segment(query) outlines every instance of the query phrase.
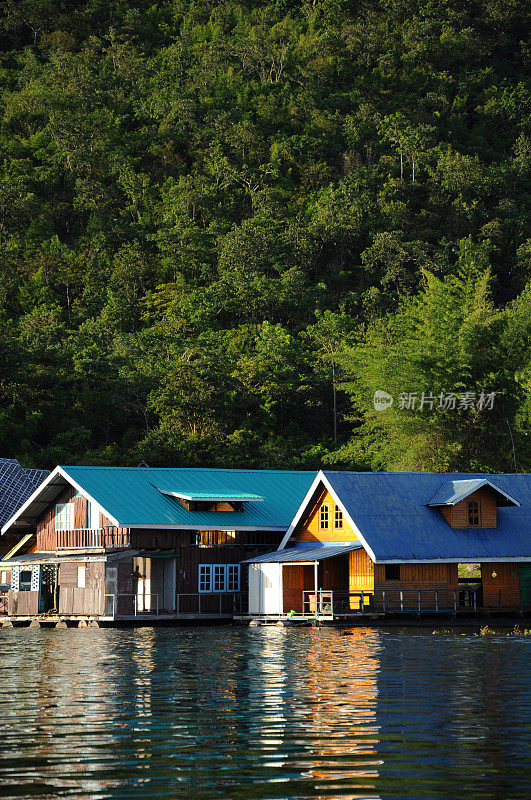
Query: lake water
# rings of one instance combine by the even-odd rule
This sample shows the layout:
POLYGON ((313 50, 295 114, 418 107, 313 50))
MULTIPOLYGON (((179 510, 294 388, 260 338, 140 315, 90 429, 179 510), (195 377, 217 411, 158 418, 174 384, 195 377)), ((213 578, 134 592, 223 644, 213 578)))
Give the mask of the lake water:
POLYGON ((349 636, 332 629, 207 627, 201 628, 84 629, 52 630, 11 629, 0 631, 0 798, 230 798, 246 800, 253 798, 416 798, 511 800, 531 797, 531 638, 477 637, 467 634, 432 635, 432 629, 355 629, 349 636))

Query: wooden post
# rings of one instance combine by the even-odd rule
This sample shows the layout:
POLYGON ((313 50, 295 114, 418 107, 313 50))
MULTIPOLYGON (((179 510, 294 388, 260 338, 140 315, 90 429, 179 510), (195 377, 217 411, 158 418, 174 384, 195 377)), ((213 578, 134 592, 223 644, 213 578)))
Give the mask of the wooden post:
POLYGON ((279 610, 278 614, 280 619, 283 612, 283 566, 281 562, 279 565, 279 610))
POLYGON ((314 561, 314 581, 315 603, 315 607, 316 619, 319 620, 319 614, 318 591, 318 561, 314 561))

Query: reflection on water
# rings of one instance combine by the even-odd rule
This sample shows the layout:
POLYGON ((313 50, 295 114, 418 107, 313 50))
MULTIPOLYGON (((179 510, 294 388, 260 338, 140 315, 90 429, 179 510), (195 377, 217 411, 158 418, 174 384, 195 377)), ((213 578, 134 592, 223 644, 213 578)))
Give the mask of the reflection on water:
POLYGON ((16 629, 0 630, 0 694, 2 733, 0 740, 0 797, 5 798, 236 798, 365 798, 411 798, 517 800, 531 796, 531 640, 501 637, 477 638, 467 635, 432 636, 431 631, 356 629, 348 637, 332 629, 228 628, 36 630, 16 629))

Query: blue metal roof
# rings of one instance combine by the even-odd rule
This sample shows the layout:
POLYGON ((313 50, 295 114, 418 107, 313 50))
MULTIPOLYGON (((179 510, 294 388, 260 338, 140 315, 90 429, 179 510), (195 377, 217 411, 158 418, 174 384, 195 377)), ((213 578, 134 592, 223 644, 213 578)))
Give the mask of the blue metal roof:
POLYGON ((490 487, 498 495, 498 502, 502 505, 520 505, 517 501, 502 490, 493 482, 489 479, 485 478, 478 478, 474 479, 456 480, 443 484, 432 499, 426 504, 430 506, 454 505, 464 499, 477 490, 486 486, 490 487))
POLYGON ((314 471, 293 471, 192 468, 86 467, 68 466, 61 469, 124 527, 141 526, 172 526, 188 528, 225 529, 257 528, 268 529, 287 529, 316 475, 314 471), (224 496, 241 494, 264 498, 263 502, 246 502, 242 511, 189 511, 176 499, 159 490, 171 491, 173 486, 176 491, 193 496, 204 493, 214 496, 224 496))
POLYGON ((467 473, 362 473, 326 471, 324 474, 377 561, 452 560, 474 561, 531 558, 531 474, 503 474, 492 476, 467 473), (520 502, 520 507, 499 507, 497 513, 498 523, 495 529, 478 528, 453 529, 443 517, 440 510, 427 505, 445 484, 457 481, 491 479, 501 491, 520 502))
POLYGON ((283 549, 247 560, 241 563, 261 563, 265 562, 272 563, 310 561, 319 561, 349 552, 364 547, 359 541, 351 542, 301 543, 294 547, 283 549))
POLYGON ((23 468, 16 459, 0 458, 0 529, 31 495, 37 487, 49 474, 47 470, 23 468))

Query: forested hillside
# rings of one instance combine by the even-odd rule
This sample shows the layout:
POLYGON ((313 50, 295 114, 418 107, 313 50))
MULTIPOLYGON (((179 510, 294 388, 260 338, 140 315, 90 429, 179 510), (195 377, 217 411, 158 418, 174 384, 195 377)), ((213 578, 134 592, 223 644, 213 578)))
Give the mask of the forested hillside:
POLYGON ((527 229, 531 156, 528 19, 526 0, 332 0, 257 2, 118 0, 12 0, 0 4, 0 453, 43 468, 62 463, 249 466, 314 467, 325 464, 364 469, 461 469, 520 470, 530 467, 526 437, 531 409, 531 241, 527 229), (372 404, 376 389, 392 394, 394 406, 377 412, 372 404))

